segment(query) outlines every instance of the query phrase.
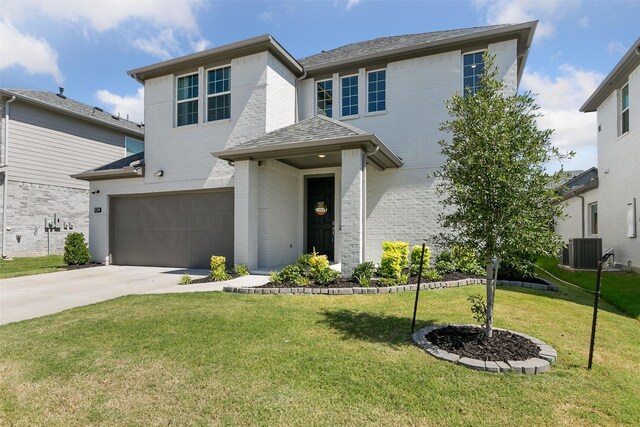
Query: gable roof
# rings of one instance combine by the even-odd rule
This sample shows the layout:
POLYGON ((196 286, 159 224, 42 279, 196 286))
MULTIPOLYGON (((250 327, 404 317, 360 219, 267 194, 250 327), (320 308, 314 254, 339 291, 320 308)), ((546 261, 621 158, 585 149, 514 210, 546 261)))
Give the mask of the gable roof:
POLYGON ((316 74, 320 71, 327 72, 353 64, 365 64, 383 60, 394 61, 456 48, 469 50, 482 48, 486 44, 514 38, 518 39, 518 71, 520 77, 537 25, 537 20, 519 24, 506 24, 413 34, 385 37, 354 43, 319 53, 299 60, 307 72, 316 74))
POLYGON ((581 107, 579 111, 584 112, 592 112, 596 110, 613 91, 622 88, 627 81, 629 74, 640 65, 640 38, 638 38, 628 51, 593 93, 585 102, 581 107))
POLYGON ((565 200, 576 196, 598 187, 599 183, 598 174, 598 168, 593 167, 576 175, 572 178, 562 184, 560 193, 564 198, 565 200))
POLYGON ((401 167, 404 162, 394 153, 375 135, 334 119, 323 116, 315 116, 286 127, 278 129, 226 150, 212 153, 215 157, 225 160, 234 161, 250 159, 255 160, 305 156, 321 154, 355 148, 365 149, 369 154, 368 159, 380 169, 401 167))
POLYGON ((144 176, 144 151, 123 158, 99 167, 82 172, 77 174, 71 175, 74 178, 89 181, 109 179, 139 177, 144 176))
POLYGON ((80 118, 98 124, 114 128, 141 136, 144 135, 144 125, 120 118, 95 107, 61 96, 52 92, 40 90, 6 89, 0 89, 0 95, 12 97, 13 95, 17 99, 80 118))

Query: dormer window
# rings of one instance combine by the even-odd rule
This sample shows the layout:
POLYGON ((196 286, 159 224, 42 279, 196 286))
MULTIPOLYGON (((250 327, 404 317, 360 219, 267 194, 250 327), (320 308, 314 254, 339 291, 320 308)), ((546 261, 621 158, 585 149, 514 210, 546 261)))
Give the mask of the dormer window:
POLYGON ((484 63, 483 58, 484 50, 463 55, 463 88, 465 97, 468 94, 475 95, 476 91, 480 88, 480 78, 484 71, 484 63))
POLYGON ((228 66, 207 71, 207 121, 214 121, 228 119, 230 118, 230 104, 231 98, 230 89, 231 67, 228 66))
POLYGON ((182 126, 194 124, 198 123, 198 98, 199 92, 198 73, 189 75, 178 77, 177 82, 177 118, 176 122, 177 126, 182 126))
POLYGON ((317 115, 324 115, 328 117, 333 117, 333 80, 325 80, 317 82, 317 115))

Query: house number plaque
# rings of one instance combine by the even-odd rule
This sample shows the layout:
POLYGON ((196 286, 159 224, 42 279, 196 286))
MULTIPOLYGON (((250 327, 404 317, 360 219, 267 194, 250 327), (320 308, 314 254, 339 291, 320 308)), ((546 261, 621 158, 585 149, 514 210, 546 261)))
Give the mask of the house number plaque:
POLYGON ((315 213, 319 216, 323 216, 327 213, 328 209, 326 203, 324 202, 317 202, 315 206, 315 213))

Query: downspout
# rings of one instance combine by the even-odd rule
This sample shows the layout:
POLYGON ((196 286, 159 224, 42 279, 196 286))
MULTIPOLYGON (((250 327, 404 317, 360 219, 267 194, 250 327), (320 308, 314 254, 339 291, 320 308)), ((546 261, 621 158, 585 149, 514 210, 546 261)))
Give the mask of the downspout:
POLYGON ((294 113, 295 117, 295 123, 299 122, 299 113, 298 88, 298 84, 299 82, 307 77, 307 71, 305 70, 303 74, 303 75, 296 79, 295 83, 294 106, 295 104, 294 109, 295 109, 294 113))
POLYGON ((583 196, 577 195, 575 195, 581 199, 581 222, 582 238, 585 238, 585 200, 583 196))
POLYGON ((5 103, 4 144, 4 160, 1 168, 4 172, 3 189, 3 202, 2 225, 2 258, 7 260, 6 245, 6 232, 7 206, 8 184, 8 164, 9 142, 9 105, 16 100, 15 95, 5 103))

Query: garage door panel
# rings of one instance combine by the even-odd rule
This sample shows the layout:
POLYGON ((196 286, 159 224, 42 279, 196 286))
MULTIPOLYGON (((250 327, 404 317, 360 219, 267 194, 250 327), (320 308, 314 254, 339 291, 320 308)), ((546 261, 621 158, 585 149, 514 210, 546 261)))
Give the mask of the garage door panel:
POLYGON ((175 267, 208 268, 211 255, 224 255, 229 266, 233 265, 234 216, 233 207, 234 199, 232 190, 202 193, 170 194, 112 198, 110 213, 111 243, 113 264, 166 266, 175 267))

